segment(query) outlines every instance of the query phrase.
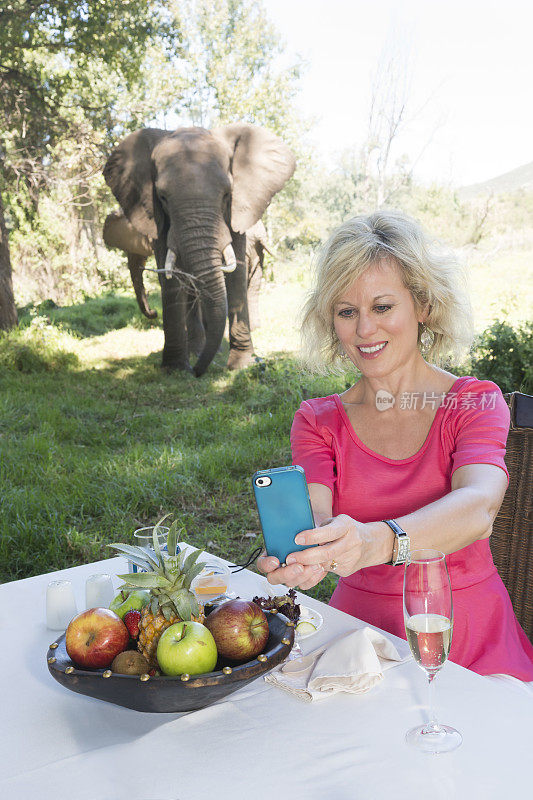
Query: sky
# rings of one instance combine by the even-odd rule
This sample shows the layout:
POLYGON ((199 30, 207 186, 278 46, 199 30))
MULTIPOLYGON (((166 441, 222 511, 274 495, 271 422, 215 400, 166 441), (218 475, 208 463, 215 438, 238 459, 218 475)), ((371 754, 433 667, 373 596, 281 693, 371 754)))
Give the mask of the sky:
POLYGON ((396 144, 395 156, 405 155, 416 164, 415 175, 424 181, 437 181, 459 186, 484 181, 533 161, 533 4, 528 0, 336 0, 263 0, 264 8, 284 40, 287 60, 298 54, 306 61, 299 100, 300 111, 316 120, 309 138, 326 161, 332 163, 337 153, 351 147, 359 148, 366 138, 373 78, 380 62, 386 61, 392 51, 400 53, 409 82, 407 118, 396 144))

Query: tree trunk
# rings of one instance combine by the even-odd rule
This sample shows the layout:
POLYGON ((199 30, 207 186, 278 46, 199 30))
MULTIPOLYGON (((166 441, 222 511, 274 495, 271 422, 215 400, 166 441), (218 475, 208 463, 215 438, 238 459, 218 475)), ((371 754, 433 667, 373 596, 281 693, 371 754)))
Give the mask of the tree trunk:
POLYGON ((14 299, 11 272, 11 265, 7 230, 5 225, 3 205, 1 195, 0 196, 0 330, 8 330, 17 325, 18 319, 14 299))

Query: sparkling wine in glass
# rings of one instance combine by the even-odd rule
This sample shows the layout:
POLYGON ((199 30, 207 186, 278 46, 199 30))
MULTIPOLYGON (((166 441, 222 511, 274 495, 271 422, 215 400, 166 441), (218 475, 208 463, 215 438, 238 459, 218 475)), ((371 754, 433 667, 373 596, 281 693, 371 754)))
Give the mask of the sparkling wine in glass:
POLYGON ((406 735, 407 742, 421 751, 431 753, 448 752, 458 747, 462 742, 462 735, 453 728, 438 723, 435 715, 433 701, 433 682, 448 656, 452 638, 453 626, 453 609, 451 585, 444 554, 437 550, 425 549, 411 552, 410 557, 405 567, 403 599, 404 618, 407 640, 416 663, 426 672, 429 685, 429 723, 412 729, 406 735))

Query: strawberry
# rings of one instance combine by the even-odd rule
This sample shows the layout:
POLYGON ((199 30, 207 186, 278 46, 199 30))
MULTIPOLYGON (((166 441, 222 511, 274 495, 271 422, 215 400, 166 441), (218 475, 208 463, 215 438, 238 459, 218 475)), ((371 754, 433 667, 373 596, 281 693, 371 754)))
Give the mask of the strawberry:
POLYGON ((137 610, 130 610, 123 616, 123 621, 127 628, 131 638, 137 639, 139 635, 139 625, 141 617, 141 612, 137 610))

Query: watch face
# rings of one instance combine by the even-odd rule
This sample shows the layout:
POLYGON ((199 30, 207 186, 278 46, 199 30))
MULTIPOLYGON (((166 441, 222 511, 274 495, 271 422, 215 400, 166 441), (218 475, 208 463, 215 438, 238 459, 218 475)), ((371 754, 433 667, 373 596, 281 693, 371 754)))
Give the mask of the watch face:
POLYGON ((383 520, 383 522, 389 526, 395 535, 395 539, 391 561, 388 563, 394 566, 399 565, 403 565, 409 557, 410 549, 410 539, 406 532, 397 524, 395 520, 383 520))
POLYGON ((397 563, 403 564, 407 559, 409 555, 410 549, 410 541, 408 536, 403 536, 398 538, 398 554, 397 563))
POLYGON ((410 551, 410 541, 408 536, 405 534, 403 535, 397 535, 396 538, 397 550, 396 557, 392 562, 394 566, 399 566, 405 564, 408 558, 410 551))

